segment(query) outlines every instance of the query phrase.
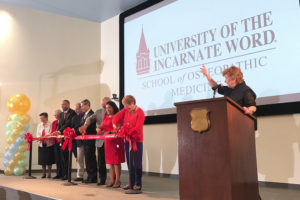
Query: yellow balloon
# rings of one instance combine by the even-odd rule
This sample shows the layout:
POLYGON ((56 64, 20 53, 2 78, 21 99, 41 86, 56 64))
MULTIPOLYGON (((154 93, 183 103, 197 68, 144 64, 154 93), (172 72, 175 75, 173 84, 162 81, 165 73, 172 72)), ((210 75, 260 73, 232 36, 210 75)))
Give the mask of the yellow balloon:
POLYGON ((24 119, 20 121, 23 121, 24 120, 26 126, 26 123, 30 122, 30 116, 26 114, 27 115, 22 116, 23 118, 24 119))
POLYGON ((11 121, 12 119, 13 114, 9 115, 9 117, 7 119, 7 121, 11 121))
POLYGON ((20 136, 20 132, 22 132, 16 128, 12 130, 10 137, 15 138, 19 137, 20 136))
POLYGON ((29 121, 30 123, 30 116, 26 114, 27 115, 22 116, 22 119, 18 122, 21 123, 26 127, 26 125, 29 121))
POLYGON ((11 145, 7 144, 5 147, 5 151, 8 151, 9 150, 9 146, 11 145))
POLYGON ((24 129, 17 127, 14 129, 14 130, 19 133, 24 129))
POLYGON ((12 175, 13 173, 13 168, 11 167, 6 167, 4 171, 4 174, 7 175, 12 175))
POLYGON ((9 144, 14 143, 16 142, 16 138, 19 137, 15 134, 16 135, 12 135, 8 138, 7 143, 10 137, 11 139, 11 143, 9 144))
POLYGON ((22 159, 23 159, 24 155, 24 152, 20 152, 20 151, 16 153, 14 159, 14 160, 18 161, 22 159))
POLYGON ((17 114, 24 115, 29 111, 30 107, 30 102, 29 98, 26 95, 22 94, 15 94, 8 100, 7 105, 9 112, 13 114, 17 114))
POLYGON ((15 142, 16 139, 12 137, 9 137, 7 140, 7 144, 9 145, 15 142))
POLYGON ((26 123, 22 122, 17 122, 16 125, 17 125, 16 128, 20 130, 24 130, 26 126, 26 123))
POLYGON ((27 119, 24 119, 24 117, 21 121, 17 122, 17 128, 19 127, 23 127, 21 128, 25 129, 27 123, 28 123, 27 119))
POLYGON ((17 163, 18 162, 14 159, 9 161, 9 166, 7 167, 14 168, 17 163))
POLYGON ((19 151, 22 152, 23 152, 27 151, 28 145, 26 142, 25 144, 24 144, 19 147, 19 151))

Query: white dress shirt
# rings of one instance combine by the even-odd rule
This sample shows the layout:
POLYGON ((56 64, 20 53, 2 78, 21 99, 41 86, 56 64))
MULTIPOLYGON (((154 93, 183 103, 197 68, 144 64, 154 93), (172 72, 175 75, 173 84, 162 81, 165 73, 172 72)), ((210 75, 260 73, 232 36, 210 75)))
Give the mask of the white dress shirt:
MULTIPOLYGON (((36 135, 38 137, 40 137, 44 135, 42 134, 44 129, 45 129, 45 136, 51 133, 51 122, 48 121, 45 125, 41 122, 39 125, 38 123, 36 135)), ((54 145, 52 143, 52 139, 47 139, 46 141, 47 147, 54 145)), ((43 145, 43 141, 39 141, 38 143, 41 148, 43 145)))

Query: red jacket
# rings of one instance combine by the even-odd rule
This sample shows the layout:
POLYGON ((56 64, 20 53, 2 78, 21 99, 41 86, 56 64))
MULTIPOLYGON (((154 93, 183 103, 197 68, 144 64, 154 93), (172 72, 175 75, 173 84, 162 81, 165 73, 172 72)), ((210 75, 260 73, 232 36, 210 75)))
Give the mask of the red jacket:
POLYGON ((136 138, 136 142, 143 142, 143 128, 145 117, 143 110, 140 108, 138 108, 132 115, 129 110, 125 108, 124 108, 114 116, 113 120, 113 124, 123 124, 123 125, 127 124, 129 128, 128 135, 133 136, 136 138))

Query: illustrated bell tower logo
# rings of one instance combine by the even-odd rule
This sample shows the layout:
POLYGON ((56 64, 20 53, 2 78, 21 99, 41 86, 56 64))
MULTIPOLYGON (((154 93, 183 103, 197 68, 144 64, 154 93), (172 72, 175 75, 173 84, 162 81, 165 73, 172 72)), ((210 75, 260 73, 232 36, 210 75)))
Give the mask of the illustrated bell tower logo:
POLYGON ((142 30, 141 35, 138 52, 136 54, 136 60, 137 58, 136 65, 136 71, 137 75, 145 74, 150 72, 150 61, 149 56, 150 52, 148 48, 147 47, 143 30, 143 27, 142 30))

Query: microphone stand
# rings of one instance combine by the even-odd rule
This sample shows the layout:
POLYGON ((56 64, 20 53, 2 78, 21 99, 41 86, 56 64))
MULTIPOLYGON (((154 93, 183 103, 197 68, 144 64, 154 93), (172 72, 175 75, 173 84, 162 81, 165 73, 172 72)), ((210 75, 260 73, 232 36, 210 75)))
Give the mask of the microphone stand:
POLYGON ((216 86, 212 87, 213 93, 213 98, 215 98, 216 93, 218 86, 217 84, 216 86))

